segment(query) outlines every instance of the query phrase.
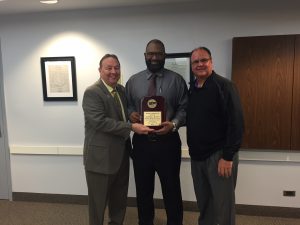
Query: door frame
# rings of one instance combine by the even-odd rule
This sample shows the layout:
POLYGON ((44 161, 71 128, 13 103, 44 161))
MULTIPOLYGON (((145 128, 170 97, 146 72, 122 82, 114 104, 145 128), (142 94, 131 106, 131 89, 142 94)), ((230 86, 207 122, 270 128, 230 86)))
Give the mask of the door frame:
POLYGON ((2 54, 1 45, 1 38, 0 40, 0 100, 1 98, 0 105, 1 103, 0 108, 1 114, 0 118, 1 130, 1 138, 3 138, 4 148, 4 158, 5 166, 4 166, 6 170, 5 172, 6 174, 4 175, 7 181, 7 199, 12 200, 12 187, 11 174, 10 159, 10 155, 8 141, 7 125, 6 120, 5 100, 4 95, 4 88, 3 81, 4 83, 3 74, 2 54))

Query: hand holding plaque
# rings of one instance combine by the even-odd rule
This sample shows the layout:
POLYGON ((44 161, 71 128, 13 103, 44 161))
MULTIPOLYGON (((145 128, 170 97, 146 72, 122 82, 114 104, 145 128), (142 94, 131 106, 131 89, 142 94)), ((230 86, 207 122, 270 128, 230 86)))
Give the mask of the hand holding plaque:
POLYGON ((165 108, 165 102, 164 97, 160 96, 153 96, 147 97, 149 96, 142 98, 141 105, 141 112, 142 122, 144 125, 157 130, 161 128, 161 123, 165 121, 165 115, 166 117, 165 108))

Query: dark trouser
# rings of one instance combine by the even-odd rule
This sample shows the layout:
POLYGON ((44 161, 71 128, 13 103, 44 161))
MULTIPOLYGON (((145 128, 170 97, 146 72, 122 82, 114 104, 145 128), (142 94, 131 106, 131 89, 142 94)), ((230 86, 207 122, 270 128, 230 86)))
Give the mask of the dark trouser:
POLYGON ((191 168, 194 186, 197 202, 200 212, 198 223, 200 225, 235 225, 235 189, 237 177, 238 163, 238 153, 235 154, 233 161, 232 175, 227 178, 218 176, 218 162, 222 155, 222 151, 218 151, 211 156, 207 159, 203 161, 197 161, 191 160, 191 168))
POLYGON ((108 204, 109 214, 109 225, 122 225, 125 216, 127 203, 127 199, 129 176, 129 158, 127 154, 124 157, 120 168, 116 174, 102 174, 89 171, 86 171, 86 177, 88 189, 89 215, 89 225, 102 225, 103 223, 105 209, 108 204))
POLYGON ((139 225, 153 225, 154 215, 154 205, 153 198, 155 182, 155 171, 158 174, 161 184, 162 191, 167 218, 167 225, 182 225, 183 213, 180 180, 181 148, 181 142, 178 133, 177 132, 158 137, 157 140, 149 140, 147 136, 134 134, 133 139, 133 162, 135 178, 138 211, 139 225))

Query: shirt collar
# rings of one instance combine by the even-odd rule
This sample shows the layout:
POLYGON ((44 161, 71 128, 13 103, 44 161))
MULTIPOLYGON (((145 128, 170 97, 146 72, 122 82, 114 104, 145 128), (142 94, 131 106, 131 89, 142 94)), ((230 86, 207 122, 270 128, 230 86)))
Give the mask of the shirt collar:
POLYGON ((195 77, 194 87, 197 88, 201 88, 201 89, 205 88, 210 81, 210 80, 214 79, 211 77, 213 77, 215 73, 216 72, 212 71, 211 75, 208 76, 203 84, 203 86, 202 87, 198 87, 197 80, 195 77))
POLYGON ((105 83, 104 80, 101 79, 103 83, 110 93, 114 90, 117 88, 114 88, 105 83))
MULTIPOLYGON (((147 79, 148 81, 151 77, 153 73, 152 71, 151 73, 151 71, 147 69, 147 79)), ((155 73, 158 77, 162 77, 163 75, 163 69, 161 69, 161 70, 155 73)))

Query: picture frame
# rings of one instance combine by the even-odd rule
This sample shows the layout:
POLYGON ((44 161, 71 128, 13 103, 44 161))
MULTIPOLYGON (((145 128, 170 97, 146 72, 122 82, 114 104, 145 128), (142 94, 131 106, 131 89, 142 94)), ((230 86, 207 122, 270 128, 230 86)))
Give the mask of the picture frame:
POLYGON ((40 59, 42 80, 43 93, 43 97, 44 101, 77 101, 77 92, 76 75, 75 56, 66 56, 64 57, 41 57, 40 59))
POLYGON ((169 69, 179 74, 183 77, 186 82, 187 86, 189 87, 194 78, 194 77, 191 70, 190 57, 190 53, 186 52, 184 53, 166 53, 165 66, 166 69, 169 69))

